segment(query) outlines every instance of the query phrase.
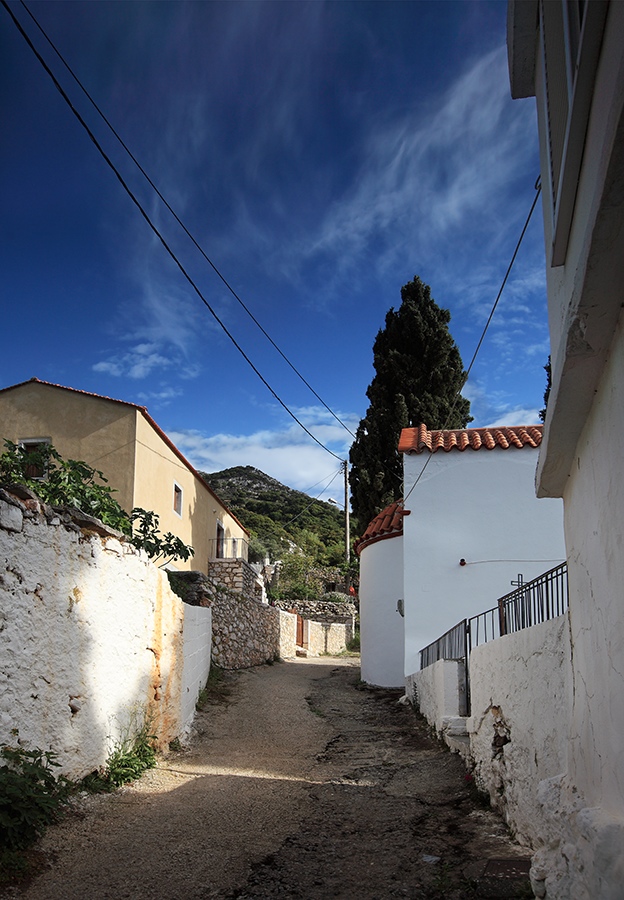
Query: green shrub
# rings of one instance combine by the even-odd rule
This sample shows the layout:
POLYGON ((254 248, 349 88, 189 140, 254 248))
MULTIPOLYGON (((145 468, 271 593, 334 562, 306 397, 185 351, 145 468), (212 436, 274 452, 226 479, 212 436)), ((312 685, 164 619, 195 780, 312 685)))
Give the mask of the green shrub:
POLYGON ((0 845, 9 851, 24 849, 35 841, 43 832, 46 826, 56 819, 60 809, 68 799, 71 783, 62 776, 55 777, 52 767, 60 766, 55 759, 55 754, 37 749, 31 750, 3 746, 0 750, 0 803, 0 845))
POLYGON ((356 630, 353 636, 347 643, 346 647, 348 651, 353 652, 360 652, 360 632, 356 630))

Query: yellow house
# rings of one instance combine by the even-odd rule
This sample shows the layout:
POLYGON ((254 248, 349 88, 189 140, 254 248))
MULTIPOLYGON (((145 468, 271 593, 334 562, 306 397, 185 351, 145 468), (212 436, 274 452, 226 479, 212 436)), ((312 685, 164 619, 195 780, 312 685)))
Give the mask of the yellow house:
POLYGON ((194 548, 194 555, 185 563, 178 560, 176 567, 207 572, 211 560, 228 558, 247 559, 249 534, 154 421, 145 407, 95 394, 34 379, 0 390, 0 453, 5 439, 27 446, 50 442, 63 458, 81 460, 103 473, 121 506, 129 513, 135 506, 158 513, 162 533, 170 531, 194 548))

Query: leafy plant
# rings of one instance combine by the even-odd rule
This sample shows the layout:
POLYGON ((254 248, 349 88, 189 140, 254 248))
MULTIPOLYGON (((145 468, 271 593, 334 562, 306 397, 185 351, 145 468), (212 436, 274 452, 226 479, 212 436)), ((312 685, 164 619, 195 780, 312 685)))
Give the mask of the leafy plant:
POLYGON ((360 633, 357 629, 354 633, 352 638, 347 642, 346 649, 351 652, 360 652, 360 633))
POLYGON ((27 486, 45 502, 53 506, 73 507, 97 518, 105 524, 127 535, 134 546, 143 550, 154 560, 163 559, 162 566, 177 559, 188 560, 193 554, 193 548, 171 533, 161 534, 159 530, 159 516, 155 513, 136 507, 129 516, 113 496, 114 489, 110 487, 103 473, 82 461, 64 460, 52 445, 42 444, 35 450, 29 450, 5 439, 5 452, 0 455, 0 484, 18 483, 27 486), (32 474, 35 472, 43 473, 41 477, 32 474))
POLYGON ((188 560, 193 554, 193 548, 183 542, 180 538, 169 532, 162 535, 159 529, 159 516, 154 512, 145 510, 141 508, 134 508, 130 517, 132 525, 132 542, 137 548, 142 549, 154 560, 163 559, 163 565, 177 559, 188 560))
POLYGON ((144 721, 135 733, 122 739, 116 743, 104 769, 87 776, 82 782, 82 787, 92 792, 98 792, 111 791, 124 784, 136 780, 147 770, 154 767, 156 763, 155 736, 151 734, 149 718, 145 717, 144 721))
POLYGON ((59 811, 68 799, 71 783, 62 776, 56 778, 52 767, 58 767, 54 753, 37 749, 29 750, 19 747, 3 746, 0 750, 0 793, 0 844, 8 851, 24 849, 35 841, 43 832, 48 824, 55 820, 59 811))
POLYGON ((29 450, 5 439, 6 450, 0 457, 0 484, 20 483, 30 488, 45 502, 51 505, 73 507, 97 518, 105 524, 126 534, 130 534, 131 524, 128 516, 113 496, 114 489, 109 486, 103 473, 82 461, 63 459, 52 445, 42 444, 35 450, 29 450), (32 476, 34 471, 44 473, 43 477, 32 476))

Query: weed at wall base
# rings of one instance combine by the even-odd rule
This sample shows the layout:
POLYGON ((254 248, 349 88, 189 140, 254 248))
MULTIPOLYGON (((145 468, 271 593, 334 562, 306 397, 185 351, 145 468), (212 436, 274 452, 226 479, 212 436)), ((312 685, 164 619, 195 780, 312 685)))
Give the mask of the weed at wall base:
POLYGON ((134 734, 122 739, 115 744, 103 770, 91 774, 85 777, 80 784, 82 788, 91 792, 111 791, 120 786, 138 779, 145 771, 156 766, 156 738, 151 732, 151 723, 147 717, 143 723, 134 734))

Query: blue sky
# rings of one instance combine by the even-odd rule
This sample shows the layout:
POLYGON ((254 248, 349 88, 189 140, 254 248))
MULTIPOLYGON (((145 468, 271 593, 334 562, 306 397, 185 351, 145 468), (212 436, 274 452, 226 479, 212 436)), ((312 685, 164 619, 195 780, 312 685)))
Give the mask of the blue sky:
MULTIPOLYGON (((305 2, 58 2, 26 5, 206 253, 271 337, 328 406, 354 432, 367 407, 366 389, 372 378, 372 344, 389 308, 400 304, 400 287, 417 274, 430 285, 436 302, 452 311, 450 328, 466 366, 472 356, 534 196, 538 165, 534 101, 510 99, 505 46, 506 2, 305 2)), ((243 359, 155 238, 4 10, 0 7, 0 289, 4 322, 0 386, 34 377, 144 405, 196 467, 210 472, 234 465, 253 465, 298 489, 318 495, 340 464, 301 430, 243 359)), ((539 204, 464 394, 471 399, 474 425, 534 423, 542 404, 548 348, 541 208, 539 204)), ((321 442, 343 459, 352 439, 287 365, 200 255, 89 105, 21 5, 9 0, 14 12, 204 296, 277 395, 321 442)), ((326 488, 329 495, 340 497, 339 478, 326 488)))

